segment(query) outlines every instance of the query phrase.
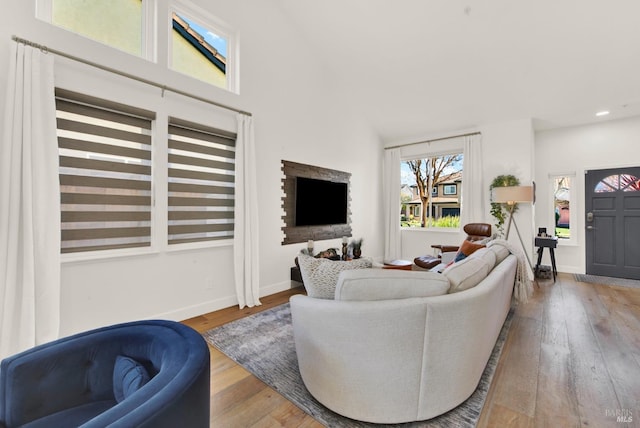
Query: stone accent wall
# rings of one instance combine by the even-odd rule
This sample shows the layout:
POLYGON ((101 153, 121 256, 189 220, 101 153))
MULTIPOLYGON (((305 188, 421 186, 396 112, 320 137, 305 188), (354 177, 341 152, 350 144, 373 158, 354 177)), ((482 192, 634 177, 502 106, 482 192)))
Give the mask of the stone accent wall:
POLYGON ((351 174, 346 172, 282 160, 282 170, 284 174, 282 181, 282 207, 284 211, 283 219, 285 226, 281 228, 284 233, 283 245, 304 242, 311 240, 317 241, 352 236, 351 222, 350 195, 350 184, 348 188, 348 200, 347 223, 343 224, 316 226, 308 226, 296 227, 294 219, 295 211, 295 177, 302 177, 340 182, 349 184, 351 174))

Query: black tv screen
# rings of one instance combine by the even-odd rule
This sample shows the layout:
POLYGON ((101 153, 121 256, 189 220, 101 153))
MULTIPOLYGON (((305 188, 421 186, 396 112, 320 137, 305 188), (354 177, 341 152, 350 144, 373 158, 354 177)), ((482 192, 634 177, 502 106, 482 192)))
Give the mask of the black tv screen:
POLYGON ((314 226, 319 225, 342 224, 347 223, 348 198, 348 184, 346 183, 328 181, 303 177, 296 177, 295 216, 295 226, 314 226))

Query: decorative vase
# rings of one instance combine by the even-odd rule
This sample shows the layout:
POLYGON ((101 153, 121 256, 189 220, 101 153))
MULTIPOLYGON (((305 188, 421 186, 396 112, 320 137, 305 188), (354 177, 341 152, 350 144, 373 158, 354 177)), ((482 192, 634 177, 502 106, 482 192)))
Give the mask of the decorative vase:
POLYGON ((353 256, 356 260, 357 259, 361 257, 361 249, 359 248, 354 248, 353 251, 353 256))

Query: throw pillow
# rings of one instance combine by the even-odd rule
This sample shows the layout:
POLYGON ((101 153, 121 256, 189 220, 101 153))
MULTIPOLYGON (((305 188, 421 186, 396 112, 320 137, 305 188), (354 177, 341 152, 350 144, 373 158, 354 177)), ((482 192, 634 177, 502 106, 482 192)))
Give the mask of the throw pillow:
POLYGON ((113 375, 113 388, 115 399, 119 403, 126 399, 142 387, 150 380, 150 376, 144 366, 135 360, 125 356, 120 355, 116 357, 113 375))
POLYGON ((306 255, 300 254, 298 260, 303 281, 308 296, 316 298, 334 299, 335 290, 340 272, 347 270, 369 268, 373 267, 371 259, 365 258, 357 259, 350 261, 333 261, 329 259, 311 257, 306 255))
POLYGON ((485 247, 486 245, 482 244, 478 244, 471 241, 468 241, 464 240, 459 249, 459 253, 461 253, 468 257, 476 251, 480 249, 485 247))
POLYGON ((335 293, 335 300, 366 301, 400 299, 416 297, 426 297, 442 295, 447 293, 450 285, 448 279, 434 272, 428 272, 424 271, 418 272, 399 270, 373 269, 355 270, 345 271, 340 274, 335 293))
POLYGON ((465 240, 460 246, 458 250, 454 259, 454 263, 463 260, 472 254, 479 249, 486 247, 484 244, 479 244, 471 241, 465 240))
POLYGON ((467 255, 460 251, 459 251, 456 255, 453 261, 453 263, 458 262, 466 258, 467 256, 467 255))

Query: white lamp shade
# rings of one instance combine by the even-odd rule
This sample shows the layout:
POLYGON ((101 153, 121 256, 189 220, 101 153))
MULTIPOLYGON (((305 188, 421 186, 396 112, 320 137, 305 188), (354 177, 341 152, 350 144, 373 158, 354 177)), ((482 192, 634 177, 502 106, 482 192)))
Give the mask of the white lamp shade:
POLYGON ((533 202, 534 198, 534 193, 533 186, 509 186, 507 187, 494 187, 492 190, 492 202, 499 203, 510 203, 529 202, 533 202))

